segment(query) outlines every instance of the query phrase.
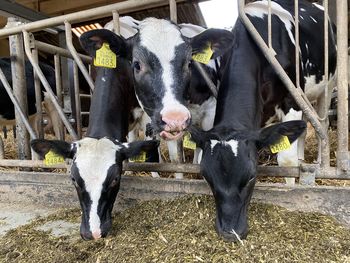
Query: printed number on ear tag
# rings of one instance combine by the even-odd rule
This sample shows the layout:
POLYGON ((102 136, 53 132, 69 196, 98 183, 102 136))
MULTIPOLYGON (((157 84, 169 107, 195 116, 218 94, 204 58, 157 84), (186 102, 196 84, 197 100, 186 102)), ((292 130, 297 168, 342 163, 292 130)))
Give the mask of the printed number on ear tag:
POLYGON ((273 153, 277 153, 279 152, 287 149, 290 148, 291 145, 287 136, 282 136, 282 137, 276 144, 272 145, 270 145, 271 152, 273 153))
POLYGON ((94 60, 94 64, 95 66, 111 68, 116 68, 117 66, 117 57, 115 53, 111 50, 108 43, 103 43, 102 47, 100 49, 96 50, 96 56, 94 60))
POLYGON ((53 165, 63 163, 65 162, 64 158, 60 155, 50 150, 48 153, 46 153, 44 161, 44 164, 48 166, 51 165, 53 165))
POLYGON ((208 46, 200 53, 194 54, 192 57, 192 59, 196 61, 204 64, 208 64, 212 56, 213 52, 210 46, 210 44, 208 44, 208 46))
POLYGON ((138 156, 133 156, 135 157, 129 158, 130 163, 131 162, 145 162, 146 160, 146 152, 142 151, 138 156))
POLYGON ((196 143, 191 140, 191 135, 188 133, 186 133, 183 140, 183 147, 187 149, 195 150, 196 148, 196 143))

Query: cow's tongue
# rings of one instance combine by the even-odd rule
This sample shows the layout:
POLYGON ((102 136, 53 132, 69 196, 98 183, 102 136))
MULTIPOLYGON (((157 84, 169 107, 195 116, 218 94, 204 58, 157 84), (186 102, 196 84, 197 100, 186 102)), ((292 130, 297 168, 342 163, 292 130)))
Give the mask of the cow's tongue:
POLYGON ((175 134, 166 131, 162 131, 160 134, 161 137, 166 140, 176 140, 182 137, 183 133, 184 132, 179 132, 173 133, 175 134))

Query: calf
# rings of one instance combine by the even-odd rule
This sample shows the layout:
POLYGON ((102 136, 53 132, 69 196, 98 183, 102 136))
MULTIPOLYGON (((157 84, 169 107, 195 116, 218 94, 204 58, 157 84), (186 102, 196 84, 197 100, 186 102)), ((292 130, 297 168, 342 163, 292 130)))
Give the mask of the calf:
POLYGON ((107 236, 112 224, 111 217, 112 210, 120 185, 120 180, 123 160, 136 155, 143 151, 147 151, 158 147, 159 141, 124 143, 128 130, 128 125, 130 113, 137 103, 132 85, 131 70, 127 57, 126 48, 115 34, 107 30, 93 30, 82 35, 80 39, 82 46, 91 56, 95 57, 96 51, 100 49, 104 43, 108 44, 111 51, 118 56, 117 67, 113 68, 98 67, 90 111, 89 125, 86 133, 86 137, 76 142, 70 143, 62 141, 32 140, 32 148, 42 156, 51 150, 67 158, 73 159, 71 171, 71 178, 77 192, 82 210, 82 219, 80 232, 83 239, 96 239, 107 236))
MULTIPOLYGON (((191 131, 193 140, 203 149, 203 159, 201 165, 201 172, 208 182, 212 189, 216 204, 216 230, 224 239, 236 241, 246 237, 248 231, 247 210, 256 180, 257 152, 260 148, 273 145, 283 139, 293 143, 302 134, 306 127, 305 121, 297 120, 301 118, 301 113, 299 108, 255 43, 241 21, 238 20, 233 29, 234 41, 229 55, 224 58, 227 62, 219 90, 217 106, 213 129, 203 132, 192 126, 191 131), (284 121, 289 121, 261 129, 273 116, 277 111, 284 121)), ((319 7, 300 0, 300 9, 303 14, 300 25, 301 38, 301 87, 312 100, 324 91, 324 87, 322 70, 324 65, 322 36, 323 12, 319 7), (318 85, 308 86, 308 81, 314 81, 318 85)), ((295 80, 295 62, 294 45, 295 41, 292 33, 294 29, 292 9, 293 4, 289 1, 280 0, 272 2, 272 23, 273 47, 277 54, 276 57, 293 81, 295 80)), ((258 1, 247 5, 245 11, 267 43, 267 1, 258 1)), ((330 80, 335 71, 335 48, 332 26, 330 26, 329 54, 330 68, 330 80)), ((296 151, 292 156, 286 150, 281 152, 283 157, 278 160, 284 165, 298 165, 296 151)), ((208 39, 203 37, 202 47, 208 39)))

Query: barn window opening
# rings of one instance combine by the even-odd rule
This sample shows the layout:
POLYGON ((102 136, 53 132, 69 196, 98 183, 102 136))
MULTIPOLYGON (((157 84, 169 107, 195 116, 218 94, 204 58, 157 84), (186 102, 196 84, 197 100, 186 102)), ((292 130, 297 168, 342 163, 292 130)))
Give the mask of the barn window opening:
POLYGON ((102 29, 103 27, 98 23, 93 23, 95 24, 90 24, 86 25, 73 28, 72 27, 72 32, 79 38, 82 34, 88 31, 96 29, 102 29))

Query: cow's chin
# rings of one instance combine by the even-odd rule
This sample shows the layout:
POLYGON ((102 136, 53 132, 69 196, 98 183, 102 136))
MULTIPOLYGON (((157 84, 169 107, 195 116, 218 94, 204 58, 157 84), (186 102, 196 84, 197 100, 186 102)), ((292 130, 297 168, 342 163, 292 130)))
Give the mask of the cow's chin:
POLYGON ((179 131, 173 132, 162 131, 161 133, 160 131, 160 135, 162 139, 167 140, 176 140, 180 139, 183 135, 184 133, 183 131, 179 131))

